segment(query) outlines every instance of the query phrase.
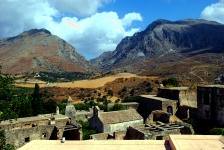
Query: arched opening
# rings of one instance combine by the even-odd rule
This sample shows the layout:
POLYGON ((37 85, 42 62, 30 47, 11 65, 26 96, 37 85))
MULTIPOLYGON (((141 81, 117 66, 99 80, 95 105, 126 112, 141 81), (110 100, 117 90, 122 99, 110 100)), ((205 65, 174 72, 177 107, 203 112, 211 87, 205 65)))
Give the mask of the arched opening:
POLYGON ((168 106, 167 108, 167 112, 172 114, 173 116, 173 110, 172 106, 168 106))

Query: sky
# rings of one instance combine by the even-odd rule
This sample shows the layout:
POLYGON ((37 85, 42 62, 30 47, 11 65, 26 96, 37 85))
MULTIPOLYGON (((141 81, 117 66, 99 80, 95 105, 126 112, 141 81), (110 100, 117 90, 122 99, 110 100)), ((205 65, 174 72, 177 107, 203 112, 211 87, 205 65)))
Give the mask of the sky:
POLYGON ((78 53, 84 56, 88 60, 95 58, 102 54, 103 52, 115 50, 120 41, 127 36, 132 36, 134 33, 142 31, 151 23, 159 19, 164 19, 172 21, 175 21, 183 19, 202 19, 219 22, 224 24, 224 0, 0 0, 0 38, 15 36, 25 31, 32 29, 40 29, 44 28, 50 31, 54 35, 58 36, 74 46, 78 53))

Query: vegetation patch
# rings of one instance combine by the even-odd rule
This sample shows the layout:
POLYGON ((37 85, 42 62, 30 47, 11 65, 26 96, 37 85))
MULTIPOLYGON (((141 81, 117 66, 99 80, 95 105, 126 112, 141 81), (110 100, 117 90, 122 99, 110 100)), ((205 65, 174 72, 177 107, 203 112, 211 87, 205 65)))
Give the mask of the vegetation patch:
POLYGON ((39 76, 40 80, 47 82, 69 82, 77 80, 80 80, 89 79, 90 75, 90 74, 83 73, 79 72, 62 72, 58 73, 46 72, 41 72, 39 73, 40 77, 39 76))

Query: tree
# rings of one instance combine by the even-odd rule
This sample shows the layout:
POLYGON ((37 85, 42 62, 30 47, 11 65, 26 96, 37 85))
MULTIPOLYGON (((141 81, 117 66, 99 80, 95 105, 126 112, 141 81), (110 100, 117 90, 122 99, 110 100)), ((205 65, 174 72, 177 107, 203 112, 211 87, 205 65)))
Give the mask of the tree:
POLYGON ((108 96, 113 96, 113 91, 112 90, 108 90, 107 93, 108 96))
POLYGON ((2 67, 0 65, 0 100, 5 100, 10 101, 12 97, 12 93, 10 89, 12 88, 12 84, 14 79, 8 75, 4 76, 2 75, 1 70, 2 67))
POLYGON ((114 106, 109 109, 110 111, 114 111, 125 110, 124 106, 122 104, 116 103, 115 102, 114 106))
POLYGON ((44 113, 43 112, 43 101, 41 95, 39 91, 39 86, 36 82, 35 86, 34 91, 32 95, 32 104, 31 102, 32 106, 34 116, 35 115, 44 113))
POLYGON ((43 107, 44 113, 51 113, 56 111, 57 104, 55 100, 49 99, 51 100, 48 100, 43 103, 43 107))
POLYGON ((169 87, 175 87, 179 86, 179 82, 175 77, 171 77, 167 79, 164 79, 162 82, 162 83, 164 86, 169 87))
POLYGON ((9 108, 5 108, 0 115, 0 120, 6 120, 13 119, 17 119, 18 118, 18 114, 16 114, 13 110, 9 108))

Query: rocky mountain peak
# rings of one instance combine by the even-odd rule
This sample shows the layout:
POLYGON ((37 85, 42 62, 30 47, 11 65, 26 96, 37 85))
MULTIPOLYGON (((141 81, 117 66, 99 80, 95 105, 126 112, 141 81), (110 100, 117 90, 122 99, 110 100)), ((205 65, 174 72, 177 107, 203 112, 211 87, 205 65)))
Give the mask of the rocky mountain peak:
MULTIPOLYGON (((123 68, 132 68, 132 66, 136 64, 140 64, 149 60, 177 54, 185 57, 199 54, 203 53, 214 52, 222 52, 224 49, 224 25, 216 22, 209 21, 198 19, 188 19, 175 21, 171 21, 160 19, 153 22, 143 31, 136 33, 132 36, 124 38, 118 45, 115 50, 105 57, 101 55, 100 59, 97 58, 91 61, 92 64, 97 64, 102 70, 106 70, 123 68)), ((129 70, 135 70, 134 68, 129 70)))
POLYGON ((0 66, 1 64, 3 69, 2 72, 4 73, 17 74, 43 71, 48 72, 90 72, 97 69, 92 69, 92 67, 89 63, 83 56, 78 53, 74 47, 62 39, 57 36, 51 34, 49 30, 43 29, 32 29, 19 34, 18 36, 6 38, 0 40, 0 66))

